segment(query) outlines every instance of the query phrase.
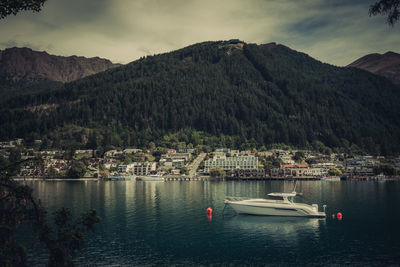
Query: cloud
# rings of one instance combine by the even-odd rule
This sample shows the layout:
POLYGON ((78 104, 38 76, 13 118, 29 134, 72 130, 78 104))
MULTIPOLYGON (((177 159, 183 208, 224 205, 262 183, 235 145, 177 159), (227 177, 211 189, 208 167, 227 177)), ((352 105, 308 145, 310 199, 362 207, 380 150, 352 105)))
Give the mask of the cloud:
POLYGON ((368 17, 368 3, 362 0, 346 1, 306 0, 302 1, 288 0, 204 0, 200 1, 194 0, 84 0, 53 0, 47 1, 41 13, 22 13, 14 17, 10 17, 0 22, 0 50, 11 44, 22 46, 28 44, 33 49, 46 50, 50 53, 60 55, 81 55, 90 57, 97 56, 108 58, 115 62, 127 63, 145 55, 171 51, 197 42, 237 38, 252 43, 278 42, 308 54, 322 61, 338 65, 346 65, 358 57, 374 52, 396 51, 400 38, 398 27, 391 28, 386 25, 383 17, 368 17))

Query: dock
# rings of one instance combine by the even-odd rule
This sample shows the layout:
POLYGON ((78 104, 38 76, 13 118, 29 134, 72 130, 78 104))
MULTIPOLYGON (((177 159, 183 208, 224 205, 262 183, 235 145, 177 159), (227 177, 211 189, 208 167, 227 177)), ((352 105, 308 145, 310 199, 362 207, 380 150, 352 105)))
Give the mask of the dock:
POLYGON ((306 180, 310 181, 315 180, 321 180, 322 177, 311 177, 313 176, 307 177, 272 177, 268 176, 264 177, 253 177, 249 176, 251 177, 225 177, 226 180, 234 180, 247 181, 247 180, 251 181, 258 180, 272 180, 287 181, 302 180, 306 180))
POLYGON ((210 180, 210 178, 209 177, 201 176, 192 176, 194 177, 186 176, 173 176, 171 177, 164 177, 165 181, 203 181, 210 180))

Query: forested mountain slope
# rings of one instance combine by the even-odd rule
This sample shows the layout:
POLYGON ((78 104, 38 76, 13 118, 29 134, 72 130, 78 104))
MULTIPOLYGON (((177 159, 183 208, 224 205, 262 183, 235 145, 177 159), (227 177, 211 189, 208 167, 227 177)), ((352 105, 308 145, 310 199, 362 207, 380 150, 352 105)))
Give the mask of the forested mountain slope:
POLYGON ((331 147, 347 147, 355 145, 367 151, 386 154, 399 151, 400 133, 400 89, 385 79, 357 68, 341 68, 322 63, 304 54, 274 43, 263 45, 248 44, 235 40, 223 42, 206 42, 197 44, 169 53, 142 58, 129 64, 65 84, 62 88, 33 95, 17 97, 2 104, 0 135, 1 139, 23 137, 29 140, 36 138, 48 138, 55 147, 64 139, 73 138, 82 146, 135 145, 142 145, 172 132, 198 130, 217 136, 231 136, 223 145, 232 146, 248 141, 258 145, 277 143, 284 143, 304 147, 318 140, 331 147), (70 125, 84 127, 89 139, 66 134, 61 130, 70 125))

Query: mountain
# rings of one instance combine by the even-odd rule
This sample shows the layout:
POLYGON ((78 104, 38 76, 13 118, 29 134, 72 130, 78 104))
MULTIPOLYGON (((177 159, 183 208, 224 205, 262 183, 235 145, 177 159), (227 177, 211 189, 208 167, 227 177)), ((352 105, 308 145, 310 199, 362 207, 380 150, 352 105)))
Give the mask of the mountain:
POLYGON ((336 67, 319 61, 285 46, 273 43, 261 45, 248 44, 238 40, 200 43, 168 53, 145 57, 131 63, 68 83, 59 88, 34 94, 15 97, 1 103, 0 114, 0 140, 21 137, 27 140, 42 139, 48 146, 104 148, 112 146, 143 146, 154 140, 158 146, 183 141, 194 145, 203 144, 199 131, 209 136, 207 144, 213 147, 220 146, 248 148, 276 143, 281 143, 302 147, 340 147, 348 151, 366 151, 378 154, 399 153, 400 146, 400 90, 387 79, 356 68, 336 67))
POLYGON ((75 56, 66 57, 50 55, 46 52, 42 52, 34 51, 29 48, 18 48, 14 47, 0 51, 0 89, 7 90, 14 89, 21 89, 50 88, 65 82, 69 82, 115 67, 120 66, 120 64, 114 64, 109 60, 96 57, 92 58, 79 57, 75 56))
POLYGON ((387 78, 396 84, 400 84, 400 54, 399 54, 390 51, 384 54, 380 54, 376 53, 367 55, 360 58, 347 66, 351 67, 355 67, 363 69, 373 73, 387 78))

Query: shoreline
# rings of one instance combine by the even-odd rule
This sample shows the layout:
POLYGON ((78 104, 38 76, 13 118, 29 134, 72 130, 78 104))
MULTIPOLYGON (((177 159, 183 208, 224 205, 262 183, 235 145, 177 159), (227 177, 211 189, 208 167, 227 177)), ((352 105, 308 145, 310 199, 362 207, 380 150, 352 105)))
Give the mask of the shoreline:
MULTIPOLYGON (((273 180, 278 181, 291 181, 295 180, 304 181, 324 181, 320 178, 314 177, 306 177, 298 178, 300 177, 287 178, 275 177, 261 178, 257 177, 237 178, 230 177, 220 178, 214 178, 207 176, 200 176, 196 178, 189 178, 184 176, 180 177, 176 176, 165 176, 166 181, 175 181, 173 180, 186 181, 206 180, 213 181, 269 181, 273 180)), ((51 182, 62 181, 127 181, 136 180, 135 178, 123 179, 101 178, 94 178, 90 177, 86 178, 55 178, 33 177, 11 177, 15 181, 47 181, 51 182)), ((394 176, 392 177, 386 177, 382 179, 370 178, 349 178, 345 180, 349 181, 400 181, 400 176, 394 176)))
POLYGON ((34 177, 13 177, 11 178, 15 181, 100 181, 103 179, 97 178, 52 178, 34 177))

